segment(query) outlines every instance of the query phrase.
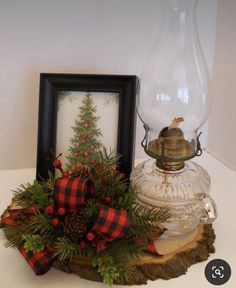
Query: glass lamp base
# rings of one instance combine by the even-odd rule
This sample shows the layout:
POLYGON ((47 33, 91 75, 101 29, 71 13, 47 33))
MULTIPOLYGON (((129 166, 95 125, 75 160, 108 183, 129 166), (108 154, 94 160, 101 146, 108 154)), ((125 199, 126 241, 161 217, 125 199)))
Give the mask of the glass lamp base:
POLYGON ((209 194, 210 188, 210 177, 206 170, 192 161, 186 162, 184 168, 175 172, 162 170, 156 166, 156 162, 155 159, 149 159, 136 166, 132 172, 131 177, 131 184, 138 192, 138 197, 137 201, 144 206, 160 208, 168 206, 172 215, 168 222, 164 223, 164 226, 168 229, 162 236, 166 238, 174 238, 189 233, 195 229, 199 223, 211 223, 216 219, 217 215, 216 206, 209 194))

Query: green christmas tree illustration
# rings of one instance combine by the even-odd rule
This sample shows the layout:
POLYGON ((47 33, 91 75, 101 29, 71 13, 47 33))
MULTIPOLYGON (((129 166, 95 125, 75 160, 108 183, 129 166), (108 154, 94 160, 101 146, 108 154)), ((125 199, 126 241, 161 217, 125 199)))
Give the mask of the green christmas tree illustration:
POLYGON ((69 155, 67 155, 68 162, 67 169, 71 169, 76 163, 86 164, 90 167, 94 167, 98 161, 99 151, 101 147, 101 143, 98 138, 102 135, 101 130, 97 128, 97 121, 100 117, 96 116, 97 109, 90 94, 91 93, 87 93, 83 99, 82 104, 79 108, 79 114, 75 121, 75 123, 72 128, 74 132, 74 136, 71 140, 71 145, 69 148, 69 155))

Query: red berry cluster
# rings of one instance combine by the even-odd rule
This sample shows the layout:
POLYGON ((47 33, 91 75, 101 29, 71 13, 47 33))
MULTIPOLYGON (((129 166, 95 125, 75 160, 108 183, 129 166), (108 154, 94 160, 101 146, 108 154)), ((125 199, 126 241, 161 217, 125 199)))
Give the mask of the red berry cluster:
POLYGON ((56 211, 55 208, 53 204, 52 204, 50 205, 49 205, 44 209, 47 214, 53 216, 53 218, 51 220, 52 225, 55 227, 59 226, 60 222, 60 219, 57 217, 64 216, 66 213, 66 209, 62 208, 58 208, 56 211))
POLYGON ((106 250, 107 248, 107 242, 105 240, 98 237, 96 237, 96 235, 92 232, 88 232, 86 236, 86 239, 90 242, 92 247, 96 248, 96 250, 99 254, 100 253, 106 250))

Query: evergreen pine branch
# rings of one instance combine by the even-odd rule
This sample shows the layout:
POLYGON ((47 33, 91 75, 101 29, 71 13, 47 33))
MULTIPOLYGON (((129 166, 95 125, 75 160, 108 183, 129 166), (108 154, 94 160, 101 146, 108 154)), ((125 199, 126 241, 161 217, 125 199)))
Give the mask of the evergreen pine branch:
POLYGON ((4 227, 4 231, 7 239, 8 239, 7 242, 5 242, 4 246, 7 247, 15 248, 20 246, 22 242, 25 231, 22 227, 4 227))
POLYGON ((63 261, 67 260, 71 261, 73 257, 80 256, 84 255, 83 254, 78 243, 75 243, 71 241, 68 237, 64 236, 57 238, 57 241, 55 247, 54 247, 56 250, 57 251, 55 256, 58 256, 59 261, 63 261))
POLYGON ((121 179, 121 176, 115 173, 115 171, 102 171, 104 172, 100 173, 99 174, 96 178, 96 174, 95 176, 94 183, 96 191, 102 193, 102 196, 106 195, 117 196, 122 195, 123 192, 127 189, 127 185, 126 181, 121 179))
POLYGON ((49 176, 47 180, 42 180, 41 184, 45 190, 46 191, 49 193, 51 193, 54 188, 55 183, 56 179, 51 171, 49 171, 48 174, 49 176))
POLYGON ((53 229, 51 225, 46 216, 46 215, 43 214, 39 212, 38 213, 34 215, 34 216, 31 220, 27 225, 28 229, 34 234, 38 233, 42 234, 49 235, 53 233, 53 229))
POLYGON ((112 151, 108 152, 106 148, 105 147, 101 147, 103 148, 99 151, 99 163, 103 168, 110 169, 115 167, 120 157, 120 156, 116 154, 116 153, 112 151))
POLYGON ((121 266, 125 264, 125 262, 130 262, 129 264, 139 263, 141 260, 141 256, 145 248, 143 245, 136 244, 132 241, 129 239, 121 239, 110 243, 108 250, 111 255, 115 259, 116 263, 120 263, 119 265, 121 266))
POLYGON ((93 222, 97 216, 99 212, 98 202, 94 199, 89 199, 89 201, 88 199, 84 208, 83 208, 81 212, 82 216, 87 223, 93 222))
POLYGON ((28 183, 24 185, 21 185, 17 190, 13 191, 14 193, 14 200, 16 204, 22 206, 20 207, 26 208, 32 205, 36 205, 40 210, 49 204, 49 199, 50 194, 49 190, 45 189, 45 187, 35 180, 33 184, 28 183))
POLYGON ((156 208, 151 208, 145 207, 139 204, 136 204, 130 212, 130 216, 132 220, 132 226, 129 231, 129 235, 131 235, 131 237, 135 237, 143 239, 147 241, 151 241, 154 233, 159 229, 164 231, 164 227, 161 225, 165 222, 172 216, 168 207, 156 208))
POLYGON ((127 191, 120 196, 117 202, 117 208, 120 209, 128 210, 132 209, 133 205, 134 205, 137 198, 138 193, 130 186, 127 191))

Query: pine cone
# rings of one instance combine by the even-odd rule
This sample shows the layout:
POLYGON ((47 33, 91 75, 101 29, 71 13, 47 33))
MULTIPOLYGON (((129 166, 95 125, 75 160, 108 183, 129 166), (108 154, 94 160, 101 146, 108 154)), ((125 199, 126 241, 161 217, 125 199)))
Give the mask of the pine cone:
POLYGON ((64 222, 64 234, 71 238, 71 239, 76 241, 80 238, 84 236, 86 232, 86 224, 84 220, 79 216, 75 213, 65 217, 64 222))
POLYGON ((88 166, 83 164, 78 163, 76 164, 68 171, 70 176, 78 176, 76 175, 83 177, 89 177, 91 172, 91 170, 88 166))

